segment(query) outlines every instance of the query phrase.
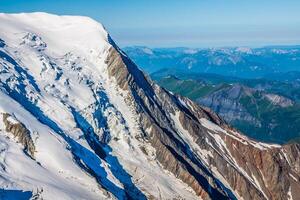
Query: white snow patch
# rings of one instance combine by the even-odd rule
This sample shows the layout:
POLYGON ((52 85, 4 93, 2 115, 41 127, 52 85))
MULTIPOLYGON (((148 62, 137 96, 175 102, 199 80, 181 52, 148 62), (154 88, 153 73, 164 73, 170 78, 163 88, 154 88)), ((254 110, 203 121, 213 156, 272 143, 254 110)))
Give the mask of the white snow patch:
POLYGON ((202 125, 208 129, 209 129, 216 132, 221 132, 226 133, 226 131, 217 125, 210 121, 205 118, 201 118, 200 121, 201 125, 202 125))
POLYGON ((298 180, 293 174, 289 173, 289 175, 294 181, 298 182, 298 180))
POLYGON ((289 190, 287 196, 288 196, 288 200, 293 200, 293 198, 291 190, 291 186, 290 185, 289 190))
POLYGON ((283 148, 281 151, 288 164, 291 165, 290 161, 287 154, 285 152, 283 148))
POLYGON ((8 121, 12 124, 19 124, 19 121, 13 116, 9 116, 8 118, 7 116, 7 121, 8 121))
POLYGON ((201 118, 200 121, 201 124, 205 127, 215 132, 220 132, 225 134, 246 145, 250 144, 251 145, 261 150, 265 150, 268 148, 281 148, 281 146, 276 144, 268 144, 260 142, 256 142, 234 131, 228 131, 223 129, 219 126, 210 121, 205 118, 201 118))

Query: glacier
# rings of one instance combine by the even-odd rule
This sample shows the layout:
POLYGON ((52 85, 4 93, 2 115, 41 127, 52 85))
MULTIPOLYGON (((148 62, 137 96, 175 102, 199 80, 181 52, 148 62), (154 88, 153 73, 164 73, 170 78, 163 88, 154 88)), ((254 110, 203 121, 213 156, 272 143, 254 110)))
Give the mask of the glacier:
POLYGON ((296 199, 299 183, 299 145, 282 146, 257 142, 249 139, 227 125, 223 120, 206 108, 202 108, 188 99, 172 94, 151 81, 114 42, 103 25, 87 17, 77 16, 61 16, 41 12, 36 13, 0 14, 0 178, 0 198, 8 199, 15 195, 22 199, 193 199, 278 199, 287 197, 296 199), (285 184, 276 183, 270 174, 277 174, 285 184), (260 163, 263 158, 271 160, 267 163, 260 163), (286 169, 279 173, 280 168, 286 169))

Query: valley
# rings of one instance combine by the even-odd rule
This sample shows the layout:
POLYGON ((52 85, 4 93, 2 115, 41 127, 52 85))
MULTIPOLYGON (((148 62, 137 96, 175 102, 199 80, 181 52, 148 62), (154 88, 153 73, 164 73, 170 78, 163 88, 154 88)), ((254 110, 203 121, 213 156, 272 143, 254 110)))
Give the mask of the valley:
MULTIPOLYGON (((189 98, 200 104, 205 106, 213 110, 234 127, 243 132, 248 136, 259 141, 271 142, 282 144, 297 141, 300 136, 300 113, 299 109, 300 105, 300 71, 294 71, 284 72, 283 67, 276 61, 278 56, 290 57, 289 59, 294 61, 300 59, 299 48, 291 46, 292 47, 269 47, 257 49, 249 49, 235 48, 207 50, 187 49, 183 48, 173 49, 154 49, 145 51, 146 47, 130 48, 125 48, 128 54, 133 57, 135 62, 142 66, 151 66, 154 62, 158 67, 151 67, 152 72, 146 67, 143 68, 159 85, 173 92, 189 98), (229 52, 235 56, 239 55, 240 59, 242 65, 232 63, 231 65, 235 65, 238 77, 232 76, 231 68, 225 60, 219 63, 218 67, 226 70, 231 76, 217 70, 210 69, 213 73, 198 72, 209 67, 217 67, 211 65, 211 61, 205 61, 208 57, 203 55, 212 54, 210 60, 220 59, 220 52, 229 52), (264 74, 258 69, 253 71, 252 75, 243 78, 243 71, 247 70, 246 61, 241 61, 243 57, 248 60, 249 70, 254 60, 261 65, 267 66, 271 60, 275 65, 273 73, 269 71, 264 74), (183 60, 186 60, 197 55, 193 68, 188 67, 184 68, 183 60), (175 60, 171 64, 164 61, 170 58, 175 60), (170 65, 174 65, 174 67, 164 68, 170 65), (252 58, 248 58, 248 54, 252 55, 252 58)), ((288 68, 292 70, 298 70, 300 67, 295 64, 295 67, 288 68)))

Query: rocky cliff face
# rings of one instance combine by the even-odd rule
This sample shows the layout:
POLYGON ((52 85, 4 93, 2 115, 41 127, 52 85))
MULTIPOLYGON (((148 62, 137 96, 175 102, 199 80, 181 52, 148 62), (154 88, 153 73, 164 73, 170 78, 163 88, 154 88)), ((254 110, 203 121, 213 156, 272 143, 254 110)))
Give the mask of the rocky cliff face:
POLYGON ((241 86, 237 85, 236 86, 223 89, 198 100, 199 103, 212 109, 229 122, 232 122, 236 120, 242 120, 255 125, 259 125, 260 122, 246 110, 246 108, 240 103, 240 99, 245 95, 249 94, 251 92, 249 90, 245 90, 245 88, 241 86))
POLYGON ((270 101, 273 105, 277 105, 281 107, 288 107, 293 105, 294 103, 293 101, 289 99, 279 95, 273 94, 265 94, 264 97, 270 101))
POLYGON ((300 162, 299 158, 300 148, 297 144, 283 146, 266 144, 253 141, 231 128, 219 117, 211 111, 196 104, 186 98, 174 95, 155 84, 123 53, 111 39, 102 26, 90 19, 84 18, 35 13, 31 14, 0 16, 0 20, 7 28, 0 31, 0 36, 4 44, 1 48, 0 61, 1 70, 0 79, 0 111, 15 116, 24 130, 21 138, 27 138, 24 143, 34 154, 34 159, 27 159, 14 142, 4 137, 8 132, 14 132, 12 128, 0 130, 1 161, 1 186, 10 189, 30 190, 41 198, 52 199, 58 196, 65 199, 187 199, 297 199, 300 187, 299 178, 300 162), (27 175, 17 166, 22 166, 35 172, 27 175), (34 132, 39 132, 38 138, 32 140, 29 136, 34 132), (23 30, 30 31, 30 38, 23 30))
POLYGON ((288 141, 297 137, 298 129, 297 122, 292 126, 288 125, 290 121, 296 121, 298 114, 298 103, 293 101, 289 98, 257 89, 247 87, 243 85, 233 84, 217 90, 203 97, 196 100, 199 104, 209 107, 229 123, 240 130, 245 132, 248 136, 261 141, 274 142, 282 144, 289 142, 288 141), (287 132, 283 136, 282 132, 287 132))
MULTIPOLYGON (((293 182, 292 180, 299 180, 299 177, 294 169, 299 168, 299 161, 291 165, 289 158, 284 157, 289 153, 285 152, 290 148, 299 153, 299 145, 295 144, 282 147, 263 144, 252 141, 233 130, 227 125, 217 116, 210 111, 203 108, 182 97, 174 96, 155 85, 142 74, 128 58, 116 53, 115 49, 111 49, 111 53, 108 59, 115 62, 108 65, 109 69, 118 73, 111 73, 116 79, 120 87, 130 91, 128 98, 130 98, 129 104, 136 104, 137 113, 142 120, 139 122, 144 130, 152 130, 145 133, 146 138, 156 150, 157 158, 165 168, 173 173, 180 179, 187 183, 194 189, 196 193, 204 199, 234 198, 255 199, 286 199, 290 198, 293 182), (187 132, 191 140, 181 141, 176 139, 181 132, 187 132), (219 174, 222 178, 223 182, 218 177, 219 174), (112 70, 116 68, 121 70, 112 70), (150 97, 156 97, 156 100, 150 97)), ((294 188, 295 196, 298 189, 294 188)), ((292 160, 298 159, 294 156, 292 160)))
MULTIPOLYGON (((218 90, 204 97, 196 100, 201 104, 210 108, 216 112, 221 116, 228 122, 233 122, 237 120, 246 122, 252 124, 256 126, 261 126, 262 121, 256 117, 259 115, 260 110, 258 109, 255 113, 251 112, 251 108, 250 106, 255 105, 259 107, 257 104, 263 103, 268 104, 264 106, 268 106, 271 105, 283 108, 293 106, 294 102, 288 98, 275 94, 264 92, 236 84, 237 85, 230 86, 223 89, 218 90)), ((252 110, 255 110, 254 107, 252 110)))

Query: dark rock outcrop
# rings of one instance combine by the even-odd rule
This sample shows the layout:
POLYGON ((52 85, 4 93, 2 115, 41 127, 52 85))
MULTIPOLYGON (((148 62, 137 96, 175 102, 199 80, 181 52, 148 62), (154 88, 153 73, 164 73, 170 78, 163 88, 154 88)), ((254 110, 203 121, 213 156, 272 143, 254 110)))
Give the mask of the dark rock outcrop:
POLYGON ((22 144, 24 148, 24 152, 25 152, 33 158, 34 158, 35 146, 30 134, 30 132, 26 127, 25 125, 20 122, 15 123, 10 121, 9 118, 12 117, 11 115, 7 113, 3 113, 3 122, 5 126, 5 131, 6 131, 10 133, 16 138, 17 138, 17 141, 22 144))

